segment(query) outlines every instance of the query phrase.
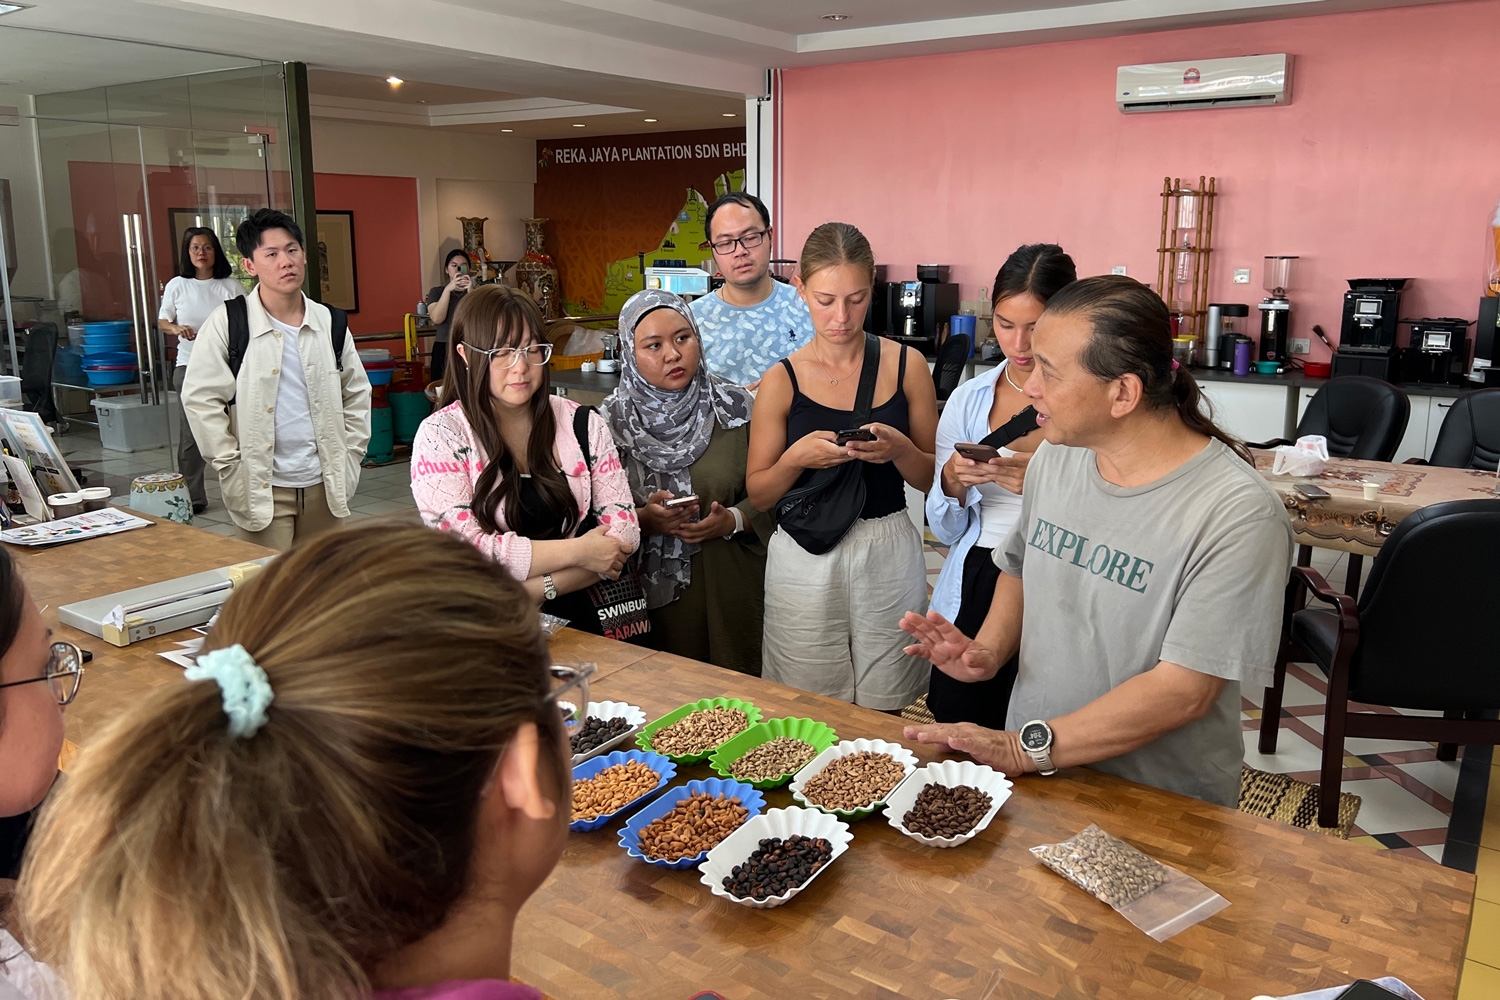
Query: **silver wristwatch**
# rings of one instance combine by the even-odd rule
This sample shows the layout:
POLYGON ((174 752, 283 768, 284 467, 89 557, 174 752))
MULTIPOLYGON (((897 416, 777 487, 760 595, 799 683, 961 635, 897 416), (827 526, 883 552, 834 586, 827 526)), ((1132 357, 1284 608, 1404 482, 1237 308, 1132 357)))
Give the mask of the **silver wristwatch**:
POLYGON ((1023 726, 1018 734, 1022 749, 1028 754, 1037 765, 1038 773, 1045 776, 1054 774, 1057 770, 1050 757, 1050 750, 1053 744, 1054 735, 1049 725, 1042 720, 1034 720, 1023 726))
POLYGON ((551 574, 544 574, 542 579, 544 600, 549 601, 555 600, 558 596, 558 592, 556 588, 551 574))

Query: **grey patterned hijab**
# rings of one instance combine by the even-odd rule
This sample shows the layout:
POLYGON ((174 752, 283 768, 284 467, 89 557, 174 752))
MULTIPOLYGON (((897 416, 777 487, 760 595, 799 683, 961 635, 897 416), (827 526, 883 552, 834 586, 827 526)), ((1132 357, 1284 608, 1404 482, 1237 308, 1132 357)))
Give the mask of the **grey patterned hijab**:
MULTIPOLYGON (((690 468, 707 449, 715 423, 727 430, 749 422, 753 400, 745 388, 709 372, 703 359, 701 337, 688 303, 673 293, 657 290, 642 290, 626 301, 619 319, 623 373, 619 385, 603 402, 601 410, 623 455, 634 501, 641 506, 654 491, 666 490, 678 497, 692 492, 690 468), (684 316, 700 346, 699 366, 688 386, 680 390, 664 390, 651 385, 637 369, 634 346, 634 332, 645 315, 666 307, 684 316)), ((679 588, 690 585, 690 560, 699 547, 671 536, 651 535, 644 540, 641 555, 647 605, 655 609, 673 601, 679 588)))

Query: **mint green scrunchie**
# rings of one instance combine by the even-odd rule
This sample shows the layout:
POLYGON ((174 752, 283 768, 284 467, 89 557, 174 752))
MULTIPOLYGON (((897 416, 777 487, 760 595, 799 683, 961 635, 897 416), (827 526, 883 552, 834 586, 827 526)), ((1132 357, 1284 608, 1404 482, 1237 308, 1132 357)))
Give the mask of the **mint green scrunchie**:
POLYGON ((247 739, 254 736, 268 721, 266 710, 274 697, 266 673, 240 644, 198 655, 195 665, 186 669, 183 676, 190 681, 213 680, 221 687, 223 710, 229 720, 228 732, 232 739, 247 739))

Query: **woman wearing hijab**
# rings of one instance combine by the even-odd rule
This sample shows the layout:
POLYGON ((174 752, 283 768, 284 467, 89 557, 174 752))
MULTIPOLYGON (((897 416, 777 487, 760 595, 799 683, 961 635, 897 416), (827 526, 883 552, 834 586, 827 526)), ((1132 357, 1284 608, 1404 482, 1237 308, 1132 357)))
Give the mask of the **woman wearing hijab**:
POLYGON ((749 504, 745 481, 752 397, 743 387, 710 373, 703 363, 700 336, 688 304, 673 293, 646 289, 627 300, 620 317, 623 369, 619 386, 600 406, 626 468, 641 527, 640 565, 655 642, 664 650, 749 674, 760 674, 766 541, 774 529, 769 517, 749 504), (697 501, 668 507, 670 500, 692 496, 697 501))

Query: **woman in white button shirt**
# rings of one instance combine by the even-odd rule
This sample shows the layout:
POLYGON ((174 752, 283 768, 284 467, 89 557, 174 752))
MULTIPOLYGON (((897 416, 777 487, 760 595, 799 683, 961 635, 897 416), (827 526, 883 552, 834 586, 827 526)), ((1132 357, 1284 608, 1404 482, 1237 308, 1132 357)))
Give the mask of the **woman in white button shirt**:
POLYGON ((213 230, 203 227, 190 227, 184 233, 180 258, 180 273, 169 281, 163 293, 160 310, 159 326, 164 334, 178 337, 176 362, 172 384, 179 401, 179 469, 187 483, 195 515, 207 509, 207 500, 204 483, 205 464, 181 404, 181 388, 197 332, 202 323, 223 301, 245 295, 243 285, 231 276, 232 269, 213 230))
MULTIPOLYGON (((932 595, 930 608, 950 619, 966 635, 975 636, 990 607, 999 573, 991 555, 1019 518, 1026 465, 1042 437, 1034 429, 1000 449, 1001 458, 985 463, 974 462, 953 450, 957 442, 979 442, 1030 406, 1021 388, 1035 367, 1031 352, 1031 331, 1050 297, 1077 277, 1074 261, 1056 244, 1023 245, 1008 257, 995 276, 992 300, 994 334, 1006 359, 995 368, 958 386, 944 406, 936 436, 937 469, 925 508, 933 537, 950 548, 932 595)), ((991 681, 964 684, 933 668, 926 702, 938 722, 970 722, 1002 730, 1018 664, 1013 658, 991 681)))

